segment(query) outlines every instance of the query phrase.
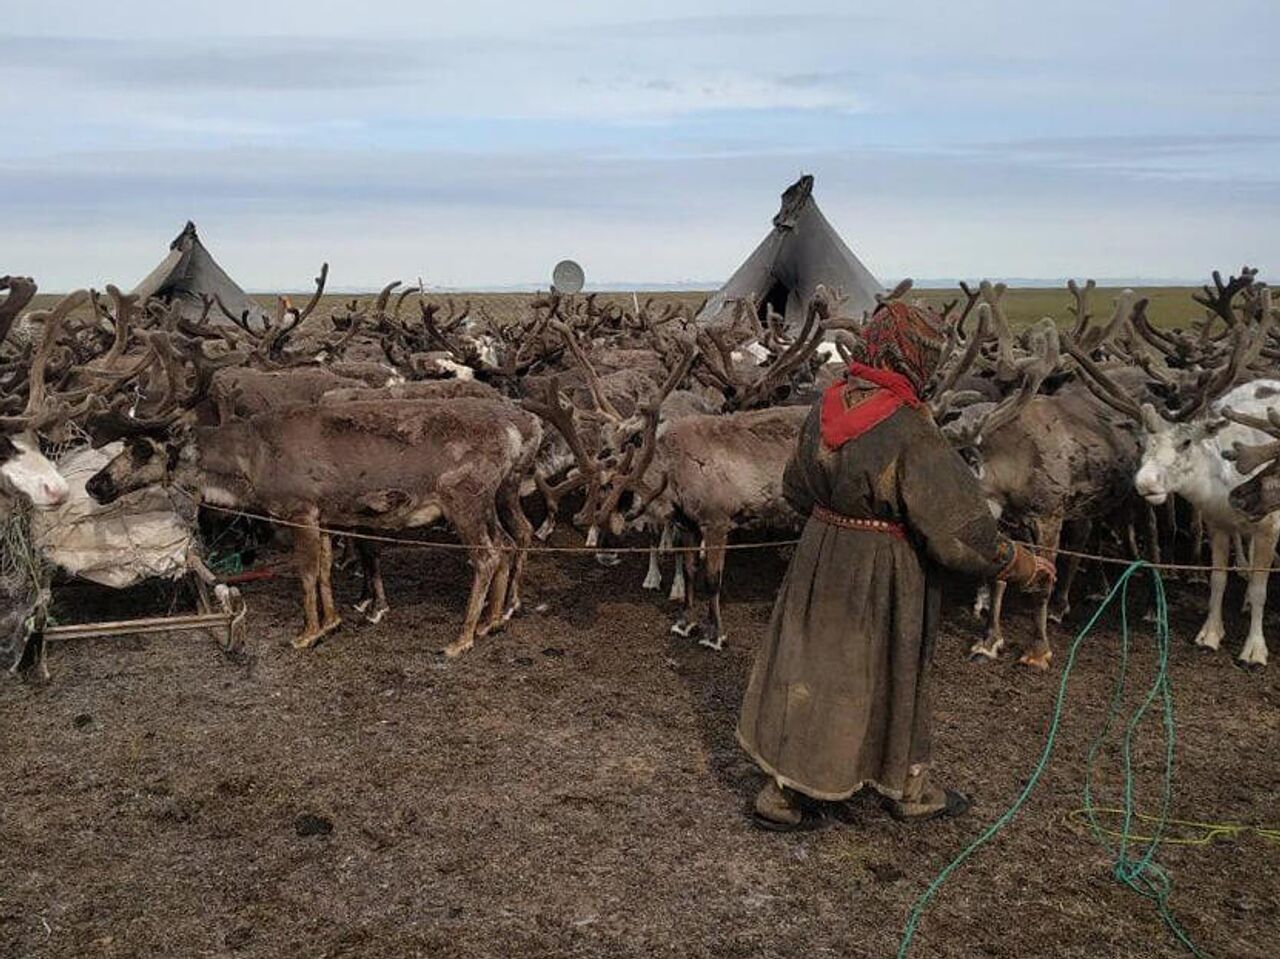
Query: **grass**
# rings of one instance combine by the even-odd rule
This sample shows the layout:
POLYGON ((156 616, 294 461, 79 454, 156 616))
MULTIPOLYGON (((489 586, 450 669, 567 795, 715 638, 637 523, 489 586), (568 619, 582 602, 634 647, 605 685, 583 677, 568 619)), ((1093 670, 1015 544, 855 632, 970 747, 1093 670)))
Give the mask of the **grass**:
MULTIPOLYGON (((1067 308, 1075 303, 1064 285, 1060 288, 1014 288, 1007 291, 1004 302, 1006 313, 1015 329, 1025 327, 1046 316, 1057 318, 1061 326, 1074 320, 1067 308)), ((1146 314, 1154 325, 1163 328, 1184 326, 1203 315, 1203 309, 1190 298, 1199 288, 1185 287, 1134 287, 1137 294, 1150 300, 1146 314)), ((1099 288, 1090 295, 1090 308, 1096 322, 1104 322, 1109 318, 1112 305, 1121 288, 1099 288)), ((960 294, 952 291, 922 290, 923 295, 932 303, 939 304, 960 294)))
MULTIPOLYGON (((1064 325, 1072 321, 1068 308, 1074 301, 1064 288, 1011 288, 1005 296, 1005 308, 1011 324, 1016 329, 1030 325, 1045 316, 1055 317, 1064 325)), ((1182 326, 1203 315, 1203 310, 1190 297, 1197 289, 1189 287, 1134 288, 1137 293, 1150 299, 1147 315, 1156 326, 1164 328, 1182 326)), ((527 293, 448 293, 458 303, 470 301, 474 309, 483 308, 499 319, 513 319, 523 312, 534 295, 527 293)), ((707 291, 665 292, 637 295, 642 304, 650 295, 659 306, 672 302, 679 302, 694 311, 707 295, 707 291)), ((1120 290, 1116 288, 1098 288, 1091 296, 1091 309, 1097 322, 1105 322, 1109 316, 1112 302, 1120 290)), ((921 289, 915 293, 936 306, 961 295, 959 290, 921 289)), ((317 313, 317 320, 354 298, 349 294, 332 294, 324 297, 317 313)), ((602 303, 617 302, 631 309, 632 301, 629 294, 608 293, 600 296, 602 303)), ((41 294, 35 298, 35 307, 47 307, 57 300, 57 295, 41 294)), ((255 297, 270 309, 273 303, 272 296, 262 295, 255 297)), ((373 298, 372 293, 355 297, 367 305, 373 298)), ((406 312, 415 309, 411 303, 406 303, 406 312)), ((293 300, 301 299, 294 293, 293 300)))

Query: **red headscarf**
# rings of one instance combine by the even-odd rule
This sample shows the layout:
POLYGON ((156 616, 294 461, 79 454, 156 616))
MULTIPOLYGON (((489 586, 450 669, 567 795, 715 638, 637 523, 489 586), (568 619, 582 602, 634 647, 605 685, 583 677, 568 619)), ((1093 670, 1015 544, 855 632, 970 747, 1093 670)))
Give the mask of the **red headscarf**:
POLYGON ((882 303, 862 330, 856 357, 849 367, 847 381, 835 384, 826 390, 823 398, 821 427, 823 444, 833 451, 885 420, 903 405, 913 408, 921 407, 920 393, 936 369, 945 343, 945 336, 933 312, 895 300, 882 303), (855 380, 873 388, 850 401, 848 383, 855 380))

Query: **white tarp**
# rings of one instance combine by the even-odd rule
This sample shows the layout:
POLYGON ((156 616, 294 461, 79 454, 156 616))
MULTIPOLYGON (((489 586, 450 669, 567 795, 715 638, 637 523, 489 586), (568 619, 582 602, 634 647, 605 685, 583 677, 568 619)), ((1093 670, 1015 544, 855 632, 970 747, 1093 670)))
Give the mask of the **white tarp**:
POLYGON ((99 449, 82 449, 67 454, 56 463, 61 474, 67 479, 70 491, 67 501, 57 509, 33 511, 31 523, 32 539, 45 559, 70 573, 90 581, 115 588, 124 588, 151 577, 175 578, 187 571, 187 555, 194 542, 194 519, 181 516, 168 492, 158 485, 129 493, 107 506, 96 503, 85 491, 85 483, 124 448, 118 441, 99 449))

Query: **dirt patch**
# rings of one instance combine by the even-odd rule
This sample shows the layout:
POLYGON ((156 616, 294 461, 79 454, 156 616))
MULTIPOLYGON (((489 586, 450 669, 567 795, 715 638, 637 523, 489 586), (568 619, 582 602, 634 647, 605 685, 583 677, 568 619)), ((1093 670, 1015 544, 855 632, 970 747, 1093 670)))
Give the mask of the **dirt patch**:
MULTIPOLYGON (((753 830, 743 813, 760 779, 732 741, 737 707, 783 566, 770 554, 734 557, 726 586, 729 644, 717 655, 668 634, 668 605, 640 589, 641 559, 608 571, 587 560, 534 558, 527 590, 532 611, 455 663, 435 655, 459 625, 467 571, 458 555, 400 550, 387 554, 387 585, 394 609, 378 627, 350 615, 342 631, 306 655, 286 645, 299 619, 291 580, 250 584, 252 662, 231 664, 206 639, 163 637, 67 644, 51 651, 52 684, 0 683, 0 956, 515 956, 892 956, 910 905, 930 879, 1016 796, 1040 751, 1059 674, 1033 675, 1004 662, 977 668, 964 659, 975 630, 957 593, 937 662, 937 760, 949 782, 976 795, 975 810, 957 823, 899 826, 868 799, 850 802, 837 829, 784 838, 753 830)), ((1111 880, 1107 858, 1064 818, 1078 804, 1087 749, 1102 718, 1119 645, 1111 624, 1088 641, 1078 662, 1057 757, 1028 808, 1009 830, 947 885, 922 926, 914 957, 1183 956, 1148 904, 1111 880)), ((1280 671, 1252 674, 1189 647, 1205 587, 1173 584, 1177 718, 1179 818, 1277 823, 1280 671)), ((1174 907, 1194 939, 1217 957, 1273 957, 1280 930, 1279 847, 1248 839, 1202 847, 1171 847, 1160 857, 1175 879, 1174 907)), ((1135 760, 1147 781, 1158 768, 1158 747, 1149 734, 1135 760)), ((1141 630, 1134 675, 1149 677, 1149 635, 1141 630)), ((1031 629, 1015 607, 1008 632, 1017 638, 1031 629)), ((335 579, 348 608, 359 584, 335 579)))

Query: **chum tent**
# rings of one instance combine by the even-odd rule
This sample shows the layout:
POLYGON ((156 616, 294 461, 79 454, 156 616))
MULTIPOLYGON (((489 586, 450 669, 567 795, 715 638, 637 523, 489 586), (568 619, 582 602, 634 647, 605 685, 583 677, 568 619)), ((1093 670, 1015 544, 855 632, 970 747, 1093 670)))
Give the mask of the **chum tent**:
MULTIPOLYGON (((230 312, 239 317, 248 310, 250 324, 259 329, 267 322, 267 314, 260 305, 244 292, 218 264, 199 239, 194 222, 188 221, 179 235, 171 242, 169 255, 131 291, 144 302, 153 297, 182 303, 182 315, 197 320, 204 310, 202 296, 217 296, 230 312)), ((210 321, 228 323, 216 305, 209 315, 210 321)))
POLYGON ((763 320, 766 304, 785 317, 787 328, 794 329, 803 322, 803 310, 819 284, 842 292, 847 298, 844 313, 856 317, 875 306, 877 293, 882 292, 882 286, 844 242, 818 207, 812 196, 814 177, 805 174, 782 194, 780 211, 773 219, 773 229, 729 279, 707 302, 696 318, 698 323, 705 324, 715 320, 728 303, 753 295, 763 320))

